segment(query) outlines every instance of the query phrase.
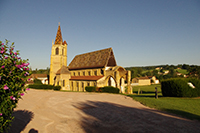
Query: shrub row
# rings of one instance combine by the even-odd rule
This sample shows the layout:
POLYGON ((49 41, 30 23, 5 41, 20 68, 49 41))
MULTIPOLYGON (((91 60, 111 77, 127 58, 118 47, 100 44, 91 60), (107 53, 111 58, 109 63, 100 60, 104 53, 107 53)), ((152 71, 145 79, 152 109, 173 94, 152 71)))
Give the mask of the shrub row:
POLYGON ((107 86, 100 88, 98 88, 94 86, 86 86, 85 89, 87 92, 100 92, 113 93, 119 93, 119 89, 111 86, 107 86))
POLYGON ((53 90, 51 89, 56 90, 60 90, 61 88, 61 86, 56 86, 44 84, 31 84, 27 87, 37 89, 53 90))
POLYGON ((181 78, 177 79, 178 78, 174 79, 170 79, 164 80, 161 82, 161 86, 162 94, 163 96, 174 97, 196 97, 200 96, 200 80, 191 78, 189 79, 185 78, 181 78), (193 84, 196 87, 194 88, 190 87, 188 84, 189 82, 193 84))

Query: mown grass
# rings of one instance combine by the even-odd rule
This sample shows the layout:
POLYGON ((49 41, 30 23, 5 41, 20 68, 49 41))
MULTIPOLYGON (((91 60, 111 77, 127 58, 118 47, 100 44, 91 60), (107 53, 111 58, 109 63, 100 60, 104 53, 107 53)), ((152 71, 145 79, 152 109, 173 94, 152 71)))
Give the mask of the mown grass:
MULTIPOLYGON (((159 98, 157 99, 155 99, 155 86, 157 85, 152 85, 148 86, 140 86, 134 87, 134 90, 136 90, 139 88, 144 91, 143 93, 138 95, 137 93, 131 94, 133 95, 127 95, 129 96, 143 104, 149 107, 168 112, 173 113, 186 118, 200 120, 200 98, 185 98, 167 97, 163 97, 160 88, 160 86, 157 86, 159 93, 158 92, 159 98)), ((136 92, 138 91, 133 91, 136 92)))
POLYGON ((188 71, 184 69, 175 69, 175 71, 176 71, 183 74, 188 74, 188 71))

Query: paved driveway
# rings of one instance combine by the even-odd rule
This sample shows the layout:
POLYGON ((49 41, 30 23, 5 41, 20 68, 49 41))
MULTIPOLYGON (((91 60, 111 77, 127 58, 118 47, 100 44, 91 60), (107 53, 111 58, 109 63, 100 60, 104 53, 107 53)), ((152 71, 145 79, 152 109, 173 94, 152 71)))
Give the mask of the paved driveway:
POLYGON ((111 133, 154 132, 165 133, 174 132, 186 132, 191 133, 200 132, 200 121, 193 121, 170 115, 144 106, 128 97, 121 95, 101 93, 92 93, 70 92, 47 91, 39 90, 34 90, 30 89, 23 97, 24 98, 19 101, 18 106, 13 114, 16 118, 12 125, 10 132, 37 133, 37 132, 42 133, 111 133))

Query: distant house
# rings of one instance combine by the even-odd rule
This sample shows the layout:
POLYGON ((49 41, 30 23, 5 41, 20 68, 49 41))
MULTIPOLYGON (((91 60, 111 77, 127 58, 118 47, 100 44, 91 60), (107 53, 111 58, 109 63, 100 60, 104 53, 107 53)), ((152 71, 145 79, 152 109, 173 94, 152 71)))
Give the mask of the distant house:
POLYGON ((153 81, 154 84, 159 84, 159 80, 155 78, 157 77, 154 76, 148 76, 149 79, 153 81))
POLYGON ((136 77, 138 78, 133 78, 132 81, 132 85, 140 85, 138 86, 147 85, 151 85, 151 79, 148 78, 150 77, 136 77))
POLYGON ((44 84, 48 84, 48 79, 47 74, 32 74, 30 77, 30 81, 34 81, 34 79, 37 79, 42 80, 40 81, 44 84))

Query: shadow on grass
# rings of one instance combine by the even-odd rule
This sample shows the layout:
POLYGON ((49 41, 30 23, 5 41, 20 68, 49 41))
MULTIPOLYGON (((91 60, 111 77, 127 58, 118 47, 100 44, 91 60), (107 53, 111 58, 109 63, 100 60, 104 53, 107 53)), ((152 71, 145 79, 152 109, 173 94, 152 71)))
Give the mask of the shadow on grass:
POLYGON ((194 120, 199 120, 200 122, 200 116, 198 115, 197 115, 183 111, 179 110, 167 109, 163 109, 161 110, 166 111, 171 113, 176 114, 180 116, 194 120))
POLYGON ((12 115, 15 117, 11 124, 11 126, 9 130, 8 129, 8 133, 19 133, 24 130, 28 123, 32 120, 34 116, 33 112, 25 110, 16 110, 18 111, 14 111, 12 115))
POLYGON ((152 109, 146 108, 141 108, 125 106, 118 104, 106 102, 90 101, 86 101, 88 102, 81 102, 73 105, 73 108, 74 107, 81 111, 80 115, 81 119, 80 118, 80 123, 81 127, 85 132, 90 133, 119 133, 140 132, 175 132, 199 132, 200 130, 200 122, 193 121, 164 113, 160 111, 152 109), (83 113, 85 115, 81 115, 83 113))

